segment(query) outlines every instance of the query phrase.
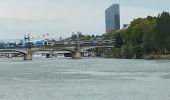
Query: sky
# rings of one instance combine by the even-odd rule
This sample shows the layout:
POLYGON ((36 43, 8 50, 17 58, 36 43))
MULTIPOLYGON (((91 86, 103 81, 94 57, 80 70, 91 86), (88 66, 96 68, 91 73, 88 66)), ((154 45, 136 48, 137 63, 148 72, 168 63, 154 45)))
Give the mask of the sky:
POLYGON ((134 19, 140 17, 144 18, 149 15, 152 16, 156 16, 160 13, 164 11, 169 11, 169 7, 170 1, 168 0, 0 0, 0 39, 23 39, 24 35, 29 33, 34 38, 42 38, 44 33, 45 38, 60 38, 60 36, 64 38, 71 36, 72 33, 79 31, 84 34, 89 34, 100 35, 105 33, 105 11, 110 5, 115 4, 120 4, 120 14, 121 26, 124 24, 128 24, 134 19), (46 33, 50 34, 47 37, 46 33))

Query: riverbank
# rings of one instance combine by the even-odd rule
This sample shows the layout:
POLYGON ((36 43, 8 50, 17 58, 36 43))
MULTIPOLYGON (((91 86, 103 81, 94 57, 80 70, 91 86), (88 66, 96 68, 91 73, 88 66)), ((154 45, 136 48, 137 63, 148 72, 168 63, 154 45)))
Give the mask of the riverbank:
POLYGON ((113 55, 106 55, 102 57, 106 58, 110 58, 123 59, 142 59, 155 60, 170 60, 170 54, 163 54, 165 55, 161 54, 157 55, 153 54, 148 55, 144 55, 140 57, 135 56, 133 57, 128 57, 130 58, 123 56, 122 56, 119 54, 115 54, 113 55))
POLYGON ((166 55, 156 55, 150 54, 152 55, 148 55, 144 56, 144 59, 152 59, 150 60, 155 59, 168 60, 170 60, 170 54, 166 55))

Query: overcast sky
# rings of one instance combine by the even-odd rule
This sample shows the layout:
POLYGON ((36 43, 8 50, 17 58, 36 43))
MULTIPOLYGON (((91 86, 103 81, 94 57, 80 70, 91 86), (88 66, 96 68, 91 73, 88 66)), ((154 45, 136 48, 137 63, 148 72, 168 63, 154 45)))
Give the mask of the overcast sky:
POLYGON ((156 16, 163 11, 169 11, 170 5, 169 7, 170 1, 168 0, 0 0, 0 39, 4 39, 15 38, 13 39, 23 38, 24 34, 30 33, 34 38, 41 37, 46 33, 49 33, 51 37, 59 38, 60 36, 65 37, 69 37, 73 31, 80 31, 85 34, 93 34, 98 35, 105 33, 105 9, 109 7, 110 5, 120 3, 121 25, 125 23, 129 23, 135 18, 142 17, 146 17, 147 15, 156 16))

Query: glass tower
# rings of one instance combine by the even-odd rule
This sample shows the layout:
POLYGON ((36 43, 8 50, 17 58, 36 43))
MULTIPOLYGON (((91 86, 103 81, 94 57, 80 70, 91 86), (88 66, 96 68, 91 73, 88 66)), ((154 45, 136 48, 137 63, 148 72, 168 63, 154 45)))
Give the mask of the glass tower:
POLYGON ((106 29, 106 33, 111 32, 117 30, 121 29, 120 28, 120 17, 119 4, 114 4, 112 5, 108 8, 105 10, 105 17, 106 29))

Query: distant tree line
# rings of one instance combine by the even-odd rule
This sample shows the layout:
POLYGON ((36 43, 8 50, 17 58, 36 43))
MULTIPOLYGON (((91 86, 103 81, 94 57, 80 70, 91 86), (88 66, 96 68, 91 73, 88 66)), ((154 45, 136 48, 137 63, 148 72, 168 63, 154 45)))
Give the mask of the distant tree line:
MULTIPOLYGON (((98 35, 94 36, 96 35, 91 35, 87 34, 85 35, 80 32, 79 33, 79 39, 80 41, 87 40, 95 40, 100 37, 102 37, 98 35)), ((72 34, 71 39, 73 41, 77 41, 77 34, 72 34)))

